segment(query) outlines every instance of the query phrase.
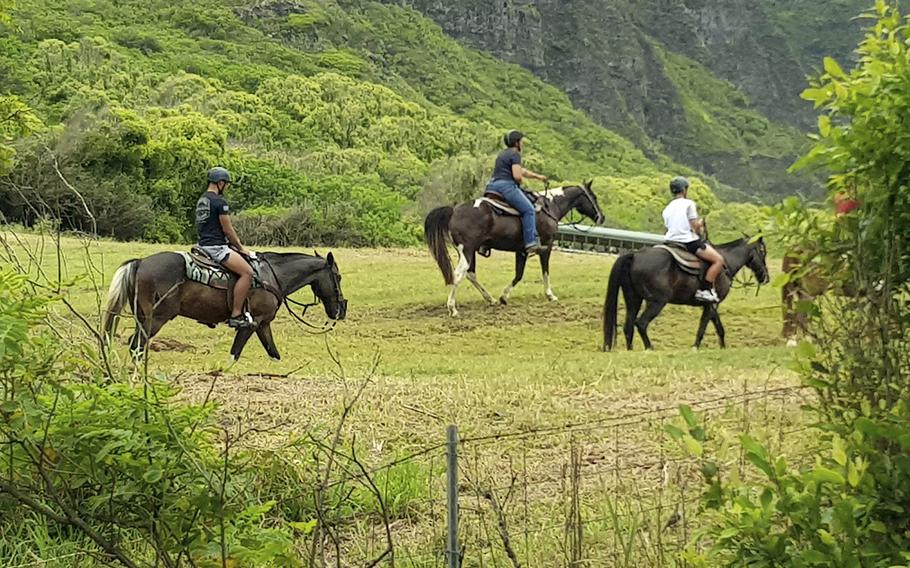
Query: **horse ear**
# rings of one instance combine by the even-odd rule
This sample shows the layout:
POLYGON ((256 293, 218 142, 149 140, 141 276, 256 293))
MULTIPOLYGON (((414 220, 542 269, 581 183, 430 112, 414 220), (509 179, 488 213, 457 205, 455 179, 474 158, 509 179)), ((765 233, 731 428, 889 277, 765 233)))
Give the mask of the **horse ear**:
POLYGON ((326 259, 327 266, 332 266, 336 263, 335 262, 334 256, 332 252, 329 252, 326 259))
POLYGON ((593 183, 593 179, 586 181, 584 183, 585 188, 590 189, 591 189, 593 183))
POLYGON ((322 258, 320 254, 314 248, 314 256, 318 258, 322 258))

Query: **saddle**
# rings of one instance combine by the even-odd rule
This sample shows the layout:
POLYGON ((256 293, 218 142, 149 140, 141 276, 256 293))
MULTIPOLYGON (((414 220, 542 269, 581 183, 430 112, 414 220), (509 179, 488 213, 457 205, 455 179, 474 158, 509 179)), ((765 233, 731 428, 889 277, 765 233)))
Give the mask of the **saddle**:
MULTIPOLYGON (((494 213, 498 215, 520 217, 519 212, 511 206, 500 196, 494 193, 486 193, 480 198, 474 200, 474 207, 477 208, 485 203, 491 206, 494 213)), ((542 201, 534 194, 526 193, 532 201, 536 213, 539 213, 543 207, 542 201)))
POLYGON ((655 245, 654 248, 666 250, 673 258, 681 270, 695 276, 702 277, 707 267, 707 263, 698 258, 697 256, 689 252, 682 244, 666 240, 663 244, 655 245))
MULTIPOLYGON (((229 290, 236 279, 235 275, 216 262, 197 246, 193 246, 189 252, 178 252, 184 257, 185 265, 185 274, 188 280, 203 284, 212 288, 223 290, 229 290)), ((262 288, 263 284, 260 275, 261 261, 257 258, 248 260, 253 270, 253 288, 262 288)))

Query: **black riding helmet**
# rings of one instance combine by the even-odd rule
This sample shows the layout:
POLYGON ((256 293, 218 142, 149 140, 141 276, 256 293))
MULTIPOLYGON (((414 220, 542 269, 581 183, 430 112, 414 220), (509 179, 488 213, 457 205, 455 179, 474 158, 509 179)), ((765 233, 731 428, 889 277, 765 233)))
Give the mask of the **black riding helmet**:
POLYGON ((503 138, 504 143, 506 147, 511 148, 517 145, 519 141, 523 139, 525 136, 523 133, 517 130, 512 130, 506 134, 503 138))
POLYGON ((215 167, 210 169, 208 173, 208 183, 215 183, 224 182, 231 183, 232 181, 230 173, 228 170, 222 167, 215 167))
POLYGON ((670 183, 670 190, 673 195, 676 195, 682 193, 688 189, 690 184, 686 178, 681 176, 676 176, 670 183))

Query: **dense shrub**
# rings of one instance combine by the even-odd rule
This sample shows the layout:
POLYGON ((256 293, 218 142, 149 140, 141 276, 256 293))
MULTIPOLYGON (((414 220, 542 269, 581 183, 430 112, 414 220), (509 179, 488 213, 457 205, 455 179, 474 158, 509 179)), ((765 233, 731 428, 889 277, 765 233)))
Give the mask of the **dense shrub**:
MULTIPOLYGON (((794 367, 816 396, 810 409, 817 426, 812 434, 823 442, 813 465, 802 466, 747 437, 741 439, 744 454, 761 475, 758 482, 745 482, 722 471, 722 455, 703 464, 706 486, 702 501, 711 522, 701 535, 710 546, 706 554, 688 553, 690 563, 707 566, 790 566, 881 567, 906 566, 910 558, 910 355, 907 332, 910 319, 910 255, 907 248, 910 213, 907 159, 910 143, 901 122, 910 109, 910 26, 897 8, 878 1, 855 69, 846 73, 833 59, 824 60, 824 72, 803 95, 820 109, 818 140, 799 165, 822 165, 831 173, 829 184, 832 203, 842 196, 858 198, 859 208, 843 216, 806 211, 795 198, 787 200, 775 214, 778 229, 803 267, 811 266, 821 295, 798 305, 809 317, 809 339, 798 347, 794 367)), ((675 429, 674 436, 686 440, 705 432, 690 419, 688 434, 675 429)), ((782 282, 807 276, 802 269, 781 277, 782 282)))

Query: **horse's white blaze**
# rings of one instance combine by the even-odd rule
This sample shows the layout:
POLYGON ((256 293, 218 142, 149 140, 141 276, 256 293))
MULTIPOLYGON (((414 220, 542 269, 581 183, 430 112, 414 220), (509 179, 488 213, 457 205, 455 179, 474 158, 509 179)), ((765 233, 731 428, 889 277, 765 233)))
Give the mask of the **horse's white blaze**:
POLYGON ((447 305, 452 316, 457 316, 458 312, 456 308, 456 294, 459 283, 465 278, 469 268, 469 263, 463 252, 464 246, 459 244, 457 247, 459 258, 458 264, 454 272, 454 281, 451 287, 447 305))
POLYGON ((558 298, 553 292, 550 285, 549 275, 548 271, 543 274, 543 282, 545 289, 545 293, 550 302, 554 302, 558 300, 558 298))

